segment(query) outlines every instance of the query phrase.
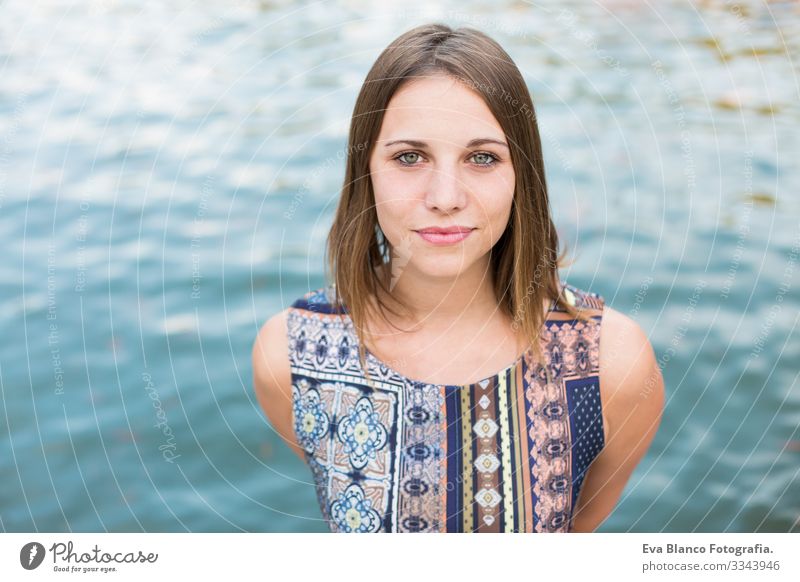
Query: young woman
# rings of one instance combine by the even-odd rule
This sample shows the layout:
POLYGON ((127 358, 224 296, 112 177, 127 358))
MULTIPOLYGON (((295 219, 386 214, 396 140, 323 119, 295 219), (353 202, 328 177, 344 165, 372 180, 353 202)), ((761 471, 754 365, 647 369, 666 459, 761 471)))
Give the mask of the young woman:
POLYGON ((305 294, 264 324, 253 346, 254 391, 274 429, 311 468, 322 513, 333 531, 544 532, 591 532, 608 516, 657 431, 663 406, 663 382, 650 344, 637 323, 605 305, 602 297, 565 283, 559 276, 558 238, 551 220, 540 141, 532 100, 519 70, 499 44, 477 30, 433 24, 414 28, 393 41, 374 63, 358 96, 351 123, 345 182, 328 242, 332 284, 305 294))

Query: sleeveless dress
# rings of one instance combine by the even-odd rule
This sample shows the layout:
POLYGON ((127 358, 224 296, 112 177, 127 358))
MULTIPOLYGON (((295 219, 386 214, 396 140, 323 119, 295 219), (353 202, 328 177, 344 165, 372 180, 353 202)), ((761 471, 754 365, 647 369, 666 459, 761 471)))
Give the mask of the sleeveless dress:
MULTIPOLYGON (((543 353, 549 364, 552 383, 548 384, 545 368, 534 361, 530 348, 512 365, 490 377, 469 385, 434 385, 406 378, 366 351, 366 360, 375 389, 368 385, 358 358, 358 339, 347 311, 335 308, 333 285, 317 289, 296 300, 288 310, 288 333, 294 431, 312 474, 322 515, 333 532, 567 532, 571 529, 573 512, 587 468, 605 445, 599 384, 599 335, 604 298, 560 281, 566 298, 574 306, 590 310, 591 321, 547 319, 540 339, 543 353)), ((566 310, 551 304, 553 313, 566 310)))

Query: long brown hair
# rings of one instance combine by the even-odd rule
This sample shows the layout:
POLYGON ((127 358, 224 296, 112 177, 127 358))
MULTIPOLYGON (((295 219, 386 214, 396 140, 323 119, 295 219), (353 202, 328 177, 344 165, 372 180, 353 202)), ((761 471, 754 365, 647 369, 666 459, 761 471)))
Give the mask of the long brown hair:
POLYGON ((546 300, 555 301, 572 316, 585 320, 590 317, 566 300, 561 292, 558 270, 567 252, 558 255, 558 236, 551 218, 540 137, 532 100, 520 71, 500 45, 481 31, 467 27, 452 29, 445 24, 434 23, 416 27, 396 38, 379 56, 367 75, 356 101, 351 121, 344 182, 334 221, 327 240, 328 261, 335 289, 334 303, 347 310, 360 340, 359 357, 364 372, 370 384, 364 341, 372 297, 385 318, 385 312, 398 313, 380 299, 378 288, 391 297, 390 289, 374 269, 392 260, 391 248, 379 228, 369 168, 369 158, 379 135, 384 114, 393 95, 407 80, 435 74, 445 74, 460 81, 481 96, 502 128, 509 143, 515 175, 515 190, 508 227, 490 252, 495 295, 499 300, 499 307, 514 319, 514 329, 521 329, 532 345, 536 359, 544 364, 539 344, 539 334, 546 316, 540 308, 546 300))

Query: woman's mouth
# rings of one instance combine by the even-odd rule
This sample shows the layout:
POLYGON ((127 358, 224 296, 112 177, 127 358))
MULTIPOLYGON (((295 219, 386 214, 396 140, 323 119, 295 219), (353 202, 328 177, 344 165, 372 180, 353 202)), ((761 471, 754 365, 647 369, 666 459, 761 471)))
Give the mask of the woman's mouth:
POLYGON ((445 246, 459 243, 467 238, 474 229, 446 232, 426 230, 422 231, 415 231, 427 242, 436 246, 445 246))

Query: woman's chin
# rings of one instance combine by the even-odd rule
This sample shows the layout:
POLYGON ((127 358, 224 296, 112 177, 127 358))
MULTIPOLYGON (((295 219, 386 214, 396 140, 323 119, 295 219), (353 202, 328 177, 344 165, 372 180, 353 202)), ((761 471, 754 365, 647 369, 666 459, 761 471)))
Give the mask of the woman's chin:
MULTIPOLYGON (((429 256, 423 257, 414 257, 415 261, 413 267, 416 272, 425 277, 433 278, 450 279, 456 278, 468 270, 474 261, 472 257, 468 257, 460 254, 455 254, 448 256, 434 254, 429 256)), ((403 269, 395 267, 402 274, 403 269)))

